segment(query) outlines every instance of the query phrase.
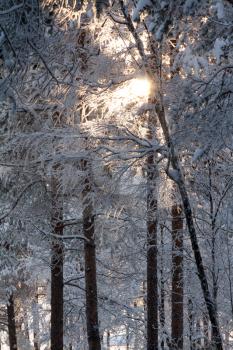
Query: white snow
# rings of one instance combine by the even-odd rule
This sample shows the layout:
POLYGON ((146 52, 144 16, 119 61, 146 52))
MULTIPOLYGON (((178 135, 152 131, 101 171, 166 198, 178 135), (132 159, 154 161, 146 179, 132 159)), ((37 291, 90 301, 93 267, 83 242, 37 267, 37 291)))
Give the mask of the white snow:
POLYGON ((222 1, 218 1, 216 5, 217 15, 218 19, 220 20, 224 18, 224 7, 222 1))
POLYGON ((168 171, 168 175, 173 181, 178 182, 179 182, 180 178, 180 174, 179 174, 178 170, 174 169, 169 169, 168 171))
POLYGON ((221 57, 223 54, 223 48, 228 42, 222 38, 217 38, 215 41, 214 47, 213 50, 214 56, 215 54, 217 64, 219 64, 221 59, 221 57))
POLYGON ((192 162, 194 163, 202 157, 205 151, 205 150, 201 148, 197 148, 194 153, 192 157, 192 162))
POLYGON ((135 9, 134 9, 132 17, 134 21, 137 21, 139 19, 140 13, 145 7, 151 5, 151 1, 149 0, 139 0, 135 9))
POLYGON ((5 40, 5 34, 2 32, 0 32, 0 47, 1 47, 5 40))

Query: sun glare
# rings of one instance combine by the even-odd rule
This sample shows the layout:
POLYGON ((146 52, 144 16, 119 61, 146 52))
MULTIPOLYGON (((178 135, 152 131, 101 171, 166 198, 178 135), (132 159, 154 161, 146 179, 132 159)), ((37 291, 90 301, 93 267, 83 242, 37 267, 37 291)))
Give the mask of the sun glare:
POLYGON ((147 102, 151 89, 151 85, 149 79, 143 78, 135 78, 131 80, 126 82, 113 91, 111 99, 109 101, 109 107, 108 107, 110 112, 113 112, 121 110, 123 108, 125 108, 131 104, 138 104, 147 102))
POLYGON ((150 83, 148 79, 144 78, 136 78, 138 79, 133 79, 130 83, 128 87, 129 91, 133 96, 138 97, 148 97, 150 92, 150 83))
POLYGON ((148 97, 150 93, 150 88, 151 88, 149 79, 144 78, 135 78, 126 83, 118 89, 116 90, 115 95, 116 97, 121 98, 122 98, 129 101, 137 99, 144 99, 148 97))

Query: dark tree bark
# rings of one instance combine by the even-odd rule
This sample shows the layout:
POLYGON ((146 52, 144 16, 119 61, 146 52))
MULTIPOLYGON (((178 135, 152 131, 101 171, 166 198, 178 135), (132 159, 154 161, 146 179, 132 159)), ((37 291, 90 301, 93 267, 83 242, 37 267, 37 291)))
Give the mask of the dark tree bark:
MULTIPOLYGON (((143 43, 135 28, 131 17, 126 8, 123 0, 119 0, 122 12, 128 28, 134 38, 139 55, 140 54, 141 58, 145 64, 147 74, 151 81, 152 89, 155 95, 154 98, 154 109, 160 124, 166 144, 169 150, 169 159, 167 173, 177 184, 181 196, 184 213, 192 247, 201 287, 211 323, 214 342, 214 349, 221 350, 223 349, 221 335, 218 321, 217 312, 215 308, 213 300, 211 296, 202 258, 198 242, 189 196, 186 187, 185 181, 179 159, 175 150, 167 123, 163 99, 163 93, 161 88, 160 74, 155 74, 154 69, 148 63, 147 57, 146 57, 143 43), (174 178, 169 170, 170 166, 176 175, 174 178)), ((151 55, 154 59, 154 64, 158 63, 159 52, 154 41, 151 41, 151 55)), ((158 66, 161 66, 161 60, 158 66)))
POLYGON ((14 302, 14 298, 13 293, 12 293, 9 298, 7 306, 7 314, 8 324, 9 342, 10 350, 17 350, 17 341, 16 328, 15 313, 14 302))
POLYGON ((200 321, 198 318, 196 321, 196 336, 198 336, 196 340, 196 347, 197 349, 201 349, 201 336, 200 338, 201 334, 201 328, 200 321))
MULTIPOLYGON (((216 214, 214 211, 213 184, 212 183, 213 178, 212 169, 212 162, 208 160, 208 169, 209 191, 209 201, 210 209, 211 231, 211 265, 212 263, 211 270, 212 279, 213 291, 212 290, 213 297, 213 301, 215 309, 217 310, 217 306, 218 286, 218 276, 216 262, 216 232, 217 234, 216 225, 216 214)), ((213 328, 212 331, 212 343, 214 343, 214 339, 213 328)))
POLYGON ((52 208, 51 224, 52 228, 52 233, 57 236, 52 238, 51 251, 51 350, 63 350, 63 247, 62 240, 58 238, 63 236, 63 226, 62 222, 63 218, 63 210, 61 194, 60 193, 59 182, 57 178, 53 177, 51 182, 52 208))
POLYGON ((160 269, 160 280, 161 285, 160 296, 160 306, 159 310, 160 314, 160 322, 162 338, 161 343, 161 349, 164 350, 165 346, 164 335, 165 337, 165 289, 164 270, 164 229, 161 225, 161 250, 160 269))
POLYGON ((108 7, 109 5, 109 0, 95 0, 95 4, 97 15, 97 17, 99 17, 103 10, 103 9, 108 7))
POLYGON ((176 349, 180 350, 183 349, 183 226, 182 209, 180 205, 173 205, 172 210, 172 314, 171 327, 172 345, 172 349, 176 349))
POLYGON ((90 170, 88 166, 87 161, 83 160, 83 169, 86 173, 83 194, 83 227, 84 235, 86 239, 84 242, 85 262, 85 277, 86 299, 86 313, 87 331, 89 350, 101 350, 101 344, 99 331, 98 312, 97 289, 96 262, 95 235, 95 223, 93 206, 92 189, 90 178, 90 170))
POLYGON ((210 293, 209 286, 199 246, 192 212, 191 205, 188 193, 186 187, 184 178, 181 170, 180 163, 175 151, 170 135, 166 119, 163 105, 155 105, 156 112, 161 125, 166 142, 170 150, 170 159, 173 170, 176 174, 176 178, 172 180, 176 182, 181 196, 184 213, 189 234, 193 253, 203 294, 206 305, 211 323, 212 328, 213 340, 213 349, 219 350, 223 350, 221 335, 219 326, 218 322, 217 311, 212 297, 210 293))
POLYGON ((156 166, 155 157, 154 155, 150 155, 147 160, 147 168, 148 166, 147 175, 147 350, 158 350, 158 291, 157 268, 157 200, 155 192, 156 188, 156 180, 158 176, 156 166))

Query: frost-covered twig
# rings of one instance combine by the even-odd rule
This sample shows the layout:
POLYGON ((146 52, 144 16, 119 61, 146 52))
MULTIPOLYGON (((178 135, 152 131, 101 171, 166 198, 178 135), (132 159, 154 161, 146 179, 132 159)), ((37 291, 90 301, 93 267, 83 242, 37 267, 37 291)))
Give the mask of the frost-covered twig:
POLYGON ((33 186, 34 185, 38 183, 42 183, 44 181, 42 180, 38 180, 34 181, 27 185, 22 191, 18 197, 15 201, 11 208, 6 214, 1 217, 0 218, 0 225, 3 221, 3 220, 7 218, 12 212, 16 207, 23 196, 27 190, 33 186))

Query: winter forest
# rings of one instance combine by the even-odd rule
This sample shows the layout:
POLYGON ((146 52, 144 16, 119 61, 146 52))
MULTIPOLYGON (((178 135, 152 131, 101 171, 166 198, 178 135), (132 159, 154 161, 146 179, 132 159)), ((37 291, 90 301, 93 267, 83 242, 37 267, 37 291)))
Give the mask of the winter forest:
POLYGON ((233 350, 233 0, 0 0, 0 350, 233 350))

